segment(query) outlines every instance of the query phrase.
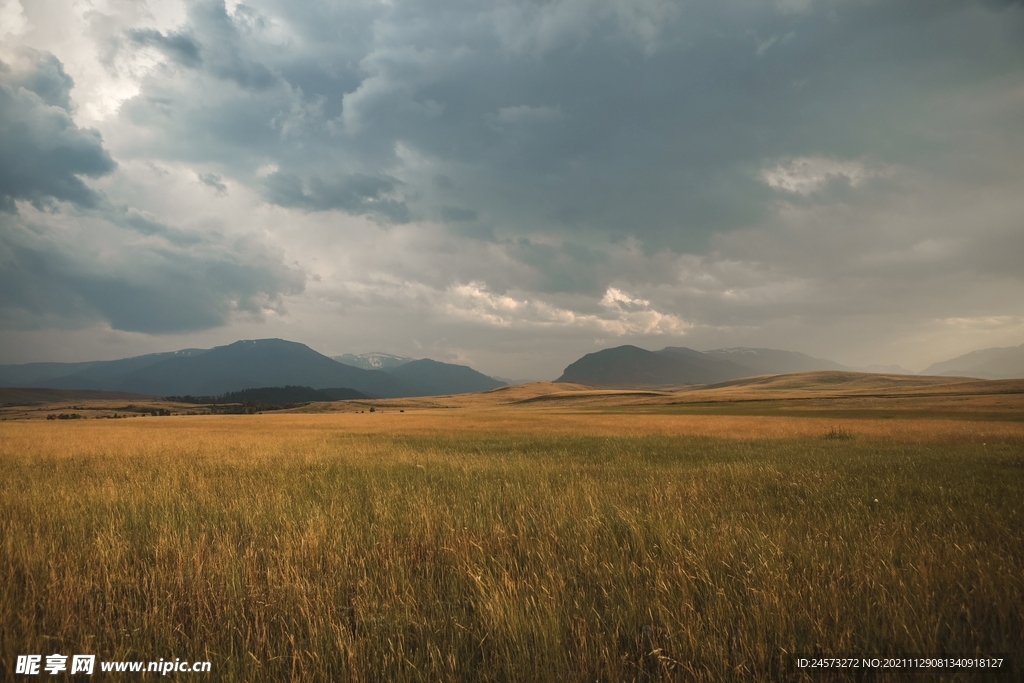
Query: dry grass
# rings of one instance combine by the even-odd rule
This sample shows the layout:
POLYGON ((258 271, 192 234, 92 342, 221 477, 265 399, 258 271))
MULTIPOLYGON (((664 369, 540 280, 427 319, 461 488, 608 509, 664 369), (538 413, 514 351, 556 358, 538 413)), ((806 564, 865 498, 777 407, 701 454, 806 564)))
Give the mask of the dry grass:
POLYGON ((715 386, 605 389, 583 385, 540 382, 498 389, 482 393, 451 396, 312 404, 295 412, 358 412, 373 406, 397 410, 514 408, 518 410, 579 411, 713 415, 807 416, 883 419, 896 417, 962 420, 966 419, 1024 421, 1024 380, 980 380, 952 377, 927 377, 838 372, 811 372, 786 375, 749 378, 715 386))
POLYGON ((123 421, 9 422, 0 423, 0 539, 0 661, 8 667, 17 653, 91 652, 103 659, 210 659, 215 680, 490 680, 495 681, 776 680, 790 676, 790 652, 1008 652, 1024 663, 1024 425, 1014 421, 886 420, 551 411, 540 408, 408 409, 404 414, 386 404, 383 412, 149 418, 123 421), (833 428, 853 438, 827 439, 833 428))

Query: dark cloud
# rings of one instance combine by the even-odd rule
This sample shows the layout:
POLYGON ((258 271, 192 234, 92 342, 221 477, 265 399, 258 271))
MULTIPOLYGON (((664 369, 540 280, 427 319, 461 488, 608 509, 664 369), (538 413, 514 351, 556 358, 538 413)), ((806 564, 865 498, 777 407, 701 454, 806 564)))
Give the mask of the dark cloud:
POLYGON ((211 173, 198 174, 198 179, 204 184, 216 190, 219 195, 223 195, 227 193, 227 187, 223 182, 223 178, 219 174, 211 173))
POLYGON ((387 221, 434 215, 455 224, 474 214, 487 216, 497 237, 541 231, 610 242, 636 237, 650 250, 701 251, 713 233, 758 225, 768 217, 775 194, 758 177, 759 168, 778 159, 811 155, 858 159, 869 155, 883 162, 927 164, 946 152, 958 134, 938 121, 930 102, 952 85, 982 87, 1020 69, 1024 54, 1024 13, 1015 5, 939 2, 794 4, 795 12, 740 2, 667 4, 638 0, 625 9, 599 3, 586 11, 567 5, 479 6, 450 2, 426 11, 411 3, 342 11, 324 4, 309 4, 288 20, 288 33, 310 38, 302 48, 281 49, 270 35, 283 7, 242 5, 229 15, 221 2, 191 4, 186 32, 202 45, 203 70, 213 78, 233 80, 241 90, 209 99, 203 84, 188 80, 150 85, 127 110, 141 126, 161 125, 178 146, 167 151, 189 159, 239 163, 232 172, 250 181, 258 159, 273 161, 282 174, 266 182, 268 200, 313 211, 338 209, 358 214, 368 213, 367 194, 327 180, 341 167, 348 176, 401 178, 406 185, 403 201, 389 200, 372 213, 387 221), (431 173, 413 177, 402 149, 419 156, 431 173))
POLYGON ((80 176, 99 177, 112 172, 117 165, 104 148, 100 134, 96 130, 78 128, 71 116, 69 93, 73 83, 54 56, 37 53, 26 53, 31 64, 26 73, 17 74, 10 66, 0 63, 0 186, 0 207, 11 212, 15 200, 28 200, 39 207, 52 200, 68 201, 83 206, 96 206, 99 196, 83 182, 80 176))
POLYGON ((600 298, 615 275, 602 268, 610 261, 607 254, 578 243, 569 242, 558 245, 537 243, 525 238, 520 238, 508 246, 508 253, 519 261, 531 267, 537 275, 536 280, 529 283, 531 289, 546 293, 583 292, 600 298))
POLYGON ((169 282, 174 272, 187 281, 194 304, 165 295, 120 267, 98 274, 37 244, 8 246, 63 284, 73 310, 128 326, 117 310, 134 310, 118 292, 140 292, 141 301, 162 301, 170 327, 201 326, 301 289, 281 255, 258 247, 235 255, 206 231, 215 214, 239 233, 283 244, 307 268, 322 300, 388 323, 391 336, 429 328, 440 345, 446 335, 497 349, 497 338, 612 342, 685 333, 711 343, 765 345, 812 332, 838 348, 854 337, 843 316, 905 331, 955 308, 1020 315, 1020 201, 1024 195, 1024 8, 1018 1, 893 0, 188 3, 178 25, 151 26, 142 11, 109 18, 106 37, 117 48, 103 66, 139 90, 103 125, 104 134, 125 169, 155 162, 196 191, 197 177, 210 191, 161 202, 164 186, 134 186, 126 172, 101 181, 138 200, 104 204, 80 181, 113 165, 97 136, 73 125, 69 79, 54 58, 37 58, 30 77, 8 69, 4 82, 4 127, 63 115, 66 137, 78 140, 82 153, 45 161, 43 140, 58 140, 59 117, 41 127, 38 135, 4 136, 0 144, 17 175, 0 171, 8 207, 17 197, 43 204, 51 197, 78 202, 66 212, 67 225, 90 212, 101 216, 107 238, 169 282))
POLYGON ((479 219, 479 213, 475 210, 454 206, 443 205, 439 207, 439 214, 442 220, 449 222, 456 222, 475 221, 479 219))
MULTIPOLYGON (((282 264, 280 255, 250 240, 225 241, 215 237, 145 241, 133 240, 104 219, 84 217, 92 234, 103 233, 109 246, 101 256, 90 239, 84 245, 71 242, 45 227, 10 215, 0 217, 0 326, 14 330, 42 326, 79 326, 103 320, 114 329, 154 334, 177 333, 208 329, 224 325, 235 313, 259 317, 266 311, 282 309, 282 296, 301 293, 306 278, 301 270, 282 264)), ((141 234, 165 238, 172 229, 130 213, 125 221, 141 234)))
POLYGON ((54 55, 24 48, 20 53, 28 62, 30 66, 19 73, 12 70, 11 66, 0 62, 0 81, 14 88, 21 87, 34 93, 47 105, 61 108, 68 112, 72 111, 70 92, 74 84, 73 80, 65 71, 63 65, 54 55))
MULTIPOLYGON (((74 83, 52 55, 26 51, 16 68, 0 62, 0 204, 9 211, 0 217, 0 327, 11 329, 45 326, 77 326, 103 320, 114 329, 158 334, 202 330, 223 325, 235 314, 259 317, 267 310, 282 309, 282 297, 302 292, 306 278, 302 270, 282 263, 280 254, 251 239, 228 239, 215 232, 199 232, 170 225, 159 217, 124 205, 115 205, 84 184, 80 176, 98 177, 112 173, 117 167, 96 131, 79 128, 72 119, 69 93, 74 83), (47 221, 13 212, 15 200, 26 200, 50 213, 47 221), (55 205, 53 200, 69 202, 70 206, 55 205)), ((220 191, 227 190, 217 174, 202 174, 200 180, 220 191)), ((367 187, 365 181, 353 181, 353 193, 367 187)))
POLYGON ((182 33, 173 33, 164 34, 154 29, 134 29, 128 31, 127 35, 137 45, 154 47, 158 49, 174 61, 188 67, 197 67, 201 62, 199 44, 189 35, 182 33))
POLYGON ((245 40, 245 29, 260 29, 260 17, 252 13, 244 4, 238 6, 239 15, 237 23, 228 15, 223 1, 205 0, 189 4, 190 23, 195 33, 195 39, 206 57, 206 67, 219 78, 230 80, 245 90, 264 90, 271 87, 279 80, 259 57, 259 47, 245 40))
POLYGON ((118 209, 107 205, 106 218, 114 223, 130 229, 142 235, 159 237, 176 246, 189 246, 199 244, 204 240, 201 236, 193 232, 187 232, 167 225, 152 216, 127 207, 118 209))
POLYGON ((281 206, 298 208, 311 211, 342 210, 352 214, 380 217, 390 222, 402 223, 410 221, 409 210, 405 203, 391 197, 396 193, 398 184, 393 178, 356 174, 331 182, 315 176, 304 182, 297 174, 278 171, 267 176, 265 183, 265 195, 268 200, 281 206))

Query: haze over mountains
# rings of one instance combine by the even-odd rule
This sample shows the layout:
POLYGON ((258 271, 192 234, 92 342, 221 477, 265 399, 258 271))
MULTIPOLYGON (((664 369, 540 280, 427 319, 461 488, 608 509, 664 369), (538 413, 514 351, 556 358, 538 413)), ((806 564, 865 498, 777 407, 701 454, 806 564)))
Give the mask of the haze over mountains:
POLYGON ((760 348, 741 348, 708 350, 702 354, 721 360, 727 360, 756 374, 782 374, 822 370, 847 370, 855 369, 832 361, 813 357, 803 353, 760 348))
POLYGON ((971 352, 947 361, 932 364, 920 374, 976 377, 986 379, 999 379, 1024 378, 1024 344, 1016 347, 992 348, 971 352))

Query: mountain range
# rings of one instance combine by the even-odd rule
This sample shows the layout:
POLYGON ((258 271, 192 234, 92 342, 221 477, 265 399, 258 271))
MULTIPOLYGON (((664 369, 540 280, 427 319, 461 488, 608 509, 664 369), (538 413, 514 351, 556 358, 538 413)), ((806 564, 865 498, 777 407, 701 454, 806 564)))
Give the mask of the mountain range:
MULTIPOLYGON (((605 386, 702 384, 713 384, 751 376, 827 370, 914 374, 898 366, 873 366, 862 368, 845 366, 833 361, 817 358, 802 353, 759 348, 739 348, 717 349, 703 352, 683 347, 667 347, 656 352, 626 345, 588 354, 568 366, 556 382, 569 382, 605 386)), ((991 349, 972 353, 928 368, 922 374, 960 375, 992 379, 1024 377, 1024 346, 1005 349, 991 349)))
MULTIPOLYGON (((231 392, 270 387, 307 387, 313 390, 331 390, 332 395, 388 398, 465 393, 490 390, 507 384, 465 366, 378 352, 329 358, 302 344, 278 339, 240 341, 211 349, 187 349, 110 361, 0 365, 0 387, 106 391, 166 396, 220 396, 231 392)), ((656 352, 628 345, 587 354, 568 366, 556 382, 570 382, 602 386, 714 384, 751 376, 825 370, 865 371, 912 374, 898 367, 853 368, 801 353, 769 349, 733 348, 698 351, 684 347, 667 347, 656 352)), ((990 379, 1024 377, 1024 345, 1017 347, 980 350, 929 367, 921 374, 966 376, 990 379)))
POLYGON ((684 347, 667 347, 659 351, 649 351, 635 346, 625 345, 588 354, 568 366, 556 381, 609 386, 648 385, 713 384, 755 375, 780 374, 817 370, 849 370, 836 362, 815 358, 801 353, 768 349, 734 348, 702 352, 684 347))
POLYGON ((954 376, 964 376, 988 379, 1001 379, 1024 378, 1024 344, 1016 347, 992 348, 971 352, 947 361, 932 364, 920 374, 954 376))
POLYGON ((370 397, 401 397, 473 392, 495 388, 504 384, 467 367, 425 359, 404 363, 390 370, 366 369, 344 364, 321 354, 303 344, 277 339, 241 341, 207 350, 191 349, 176 352, 152 354, 119 360, 78 363, 39 363, 0 366, 0 386, 115 391, 164 396, 215 396, 251 388, 301 386, 317 389, 351 389, 370 397))

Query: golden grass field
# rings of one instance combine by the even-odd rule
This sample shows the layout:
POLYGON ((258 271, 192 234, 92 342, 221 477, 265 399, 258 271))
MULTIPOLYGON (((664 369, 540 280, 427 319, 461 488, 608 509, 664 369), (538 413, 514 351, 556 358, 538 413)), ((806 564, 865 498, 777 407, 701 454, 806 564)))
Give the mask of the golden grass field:
MULTIPOLYGON (((571 385, 536 384, 456 397, 320 404, 262 415, 198 415, 57 421, 35 419, 73 404, 94 417, 119 405, 57 402, 0 408, 0 543, 0 674, 11 681, 17 654, 92 653, 102 660, 209 659, 212 674, 178 674, 179 680, 280 681, 765 681, 802 679, 791 663, 794 654, 1007 654, 1012 671, 966 671, 923 680, 1020 680, 1024 652, 1024 381, 988 382, 927 378, 889 379, 816 372, 706 389, 606 391, 571 385)), ((881 674, 865 680, 904 680, 905 674, 881 674)))

